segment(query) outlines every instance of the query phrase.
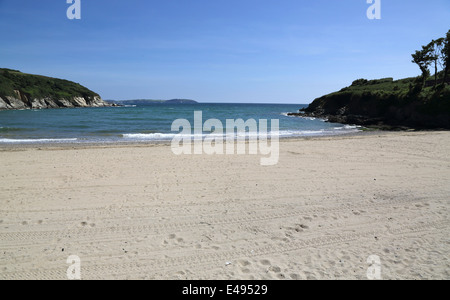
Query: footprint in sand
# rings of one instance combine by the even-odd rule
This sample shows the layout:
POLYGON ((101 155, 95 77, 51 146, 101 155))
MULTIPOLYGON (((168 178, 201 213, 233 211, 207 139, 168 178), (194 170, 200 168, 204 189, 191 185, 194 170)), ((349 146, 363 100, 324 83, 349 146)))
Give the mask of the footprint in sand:
POLYGON ((293 280, 301 280, 302 278, 303 277, 298 274, 293 273, 295 274, 290 274, 289 277, 293 280))
POLYGON ((169 234, 165 240, 164 238, 163 244, 166 245, 170 243, 171 244, 182 244, 184 243, 184 239, 180 237, 177 237, 176 234, 169 234))
POLYGON ((238 261, 239 265, 240 265, 244 267, 246 267, 252 264, 251 263, 251 262, 247 260, 240 260, 238 261))
POLYGON ((83 227, 85 227, 89 225, 91 227, 95 227, 96 226, 95 223, 92 223, 88 224, 88 222, 82 222, 79 224, 83 227))
POLYGON ((295 229, 293 229, 297 232, 302 232, 304 230, 309 229, 309 226, 308 226, 304 224, 296 224, 295 229))
POLYGON ((269 267, 268 271, 274 272, 275 273, 279 273, 281 272, 281 268, 277 266, 272 266, 270 267, 269 267))
POLYGON ((309 229, 309 226, 308 226, 304 224, 295 224, 295 226, 293 227, 286 227, 285 230, 286 228, 285 236, 290 237, 292 237, 292 235, 294 232, 297 233, 303 232, 305 230, 309 229))
POLYGON ((261 260, 260 262, 263 266, 267 266, 271 265, 271 262, 268 260, 261 260))

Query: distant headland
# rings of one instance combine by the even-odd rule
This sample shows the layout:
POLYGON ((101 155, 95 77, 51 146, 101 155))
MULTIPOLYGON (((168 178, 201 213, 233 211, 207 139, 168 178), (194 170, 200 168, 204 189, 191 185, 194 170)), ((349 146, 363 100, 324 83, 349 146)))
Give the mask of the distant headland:
POLYGON ((165 100, 143 99, 137 99, 133 100, 105 100, 107 103, 121 106, 128 105, 143 105, 162 104, 198 104, 198 102, 194 100, 186 99, 177 99, 165 100))
POLYGON ((0 110, 29 109, 68 108, 81 107, 102 107, 115 106, 138 105, 163 104, 198 104, 196 100, 185 99, 155 100, 151 99, 120 100, 102 100, 98 94, 79 84, 71 81, 39 75, 27 74, 17 70, 4 68, 0 68, 0 110))

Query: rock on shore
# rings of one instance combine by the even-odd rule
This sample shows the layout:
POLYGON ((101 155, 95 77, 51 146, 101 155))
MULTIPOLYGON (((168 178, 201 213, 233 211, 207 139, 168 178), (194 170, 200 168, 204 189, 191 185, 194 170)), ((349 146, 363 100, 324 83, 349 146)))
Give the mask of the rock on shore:
POLYGON ((70 99, 53 99, 49 97, 43 98, 29 98, 25 96, 19 97, 21 98, 10 96, 0 96, 0 110, 19 109, 37 109, 60 108, 89 107, 100 107, 113 106, 105 102, 98 96, 88 97, 74 97, 70 99))

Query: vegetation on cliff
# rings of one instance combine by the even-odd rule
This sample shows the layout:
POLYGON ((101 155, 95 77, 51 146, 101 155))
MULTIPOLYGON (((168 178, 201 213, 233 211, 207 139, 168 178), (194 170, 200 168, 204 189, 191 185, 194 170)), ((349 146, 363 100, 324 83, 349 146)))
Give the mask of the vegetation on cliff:
POLYGON ((99 97, 98 94, 77 83, 66 80, 60 79, 37 75, 28 74, 15 70, 0 68, 0 96, 16 96, 15 90, 26 95, 30 98, 42 98, 69 99, 75 97, 91 98, 92 97, 99 97))

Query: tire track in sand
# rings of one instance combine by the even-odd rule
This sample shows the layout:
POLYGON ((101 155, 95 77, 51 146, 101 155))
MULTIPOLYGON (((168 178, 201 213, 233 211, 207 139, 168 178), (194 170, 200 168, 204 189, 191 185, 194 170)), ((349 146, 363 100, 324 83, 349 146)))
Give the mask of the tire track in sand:
MULTIPOLYGON (((160 259, 154 259, 150 256, 140 258, 139 262, 133 262, 113 264, 103 264, 82 266, 82 278, 87 279, 99 279, 110 278, 111 276, 148 274, 155 270, 170 269, 180 267, 184 268, 189 267, 197 267, 206 264, 216 262, 221 262, 232 259, 237 259, 245 257, 253 257, 295 251, 303 249, 321 247, 352 242, 375 235, 379 235, 384 232, 373 230, 369 230, 365 231, 343 234, 338 234, 331 236, 325 236, 287 243, 284 245, 268 245, 249 250, 240 250, 224 251, 217 253, 211 253, 160 259)), ((67 266, 62 262, 61 267, 44 270, 34 270, 14 272, 8 272, 0 273, 0 280, 23 279, 66 279, 67 266)), ((450 220, 447 219, 434 222, 416 224, 408 226, 402 226, 383 231, 393 235, 401 235, 446 228, 450 224, 450 220)))

